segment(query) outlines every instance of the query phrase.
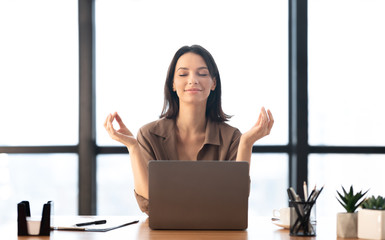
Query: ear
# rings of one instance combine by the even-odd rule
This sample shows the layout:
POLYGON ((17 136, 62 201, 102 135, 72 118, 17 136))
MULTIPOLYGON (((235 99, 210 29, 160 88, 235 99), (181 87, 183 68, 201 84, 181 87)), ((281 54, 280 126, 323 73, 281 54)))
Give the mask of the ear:
POLYGON ((216 78, 215 77, 211 80, 213 81, 213 86, 212 84, 211 90, 214 91, 216 87, 216 78))
POLYGON ((173 85, 172 88, 174 92, 176 92, 175 83, 173 81, 173 85))

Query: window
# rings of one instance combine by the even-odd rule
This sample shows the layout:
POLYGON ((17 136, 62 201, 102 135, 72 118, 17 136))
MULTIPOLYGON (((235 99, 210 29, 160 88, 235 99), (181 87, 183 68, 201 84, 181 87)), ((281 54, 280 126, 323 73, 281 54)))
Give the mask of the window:
MULTIPOLYGON (((284 145, 288 143, 288 80, 288 54, 287 43, 288 29, 287 25, 288 11, 287 1, 270 2, 262 1, 224 1, 220 0, 208 1, 179 1, 168 0, 162 1, 152 0, 144 1, 98 0, 95 7, 96 29, 96 99, 97 145, 102 146, 111 146, 120 144, 110 139, 103 126, 105 119, 110 112, 118 111, 126 125, 135 136, 141 126, 159 118, 163 105, 163 90, 168 66, 175 52, 184 45, 200 44, 211 52, 218 66, 221 75, 223 108, 226 114, 234 115, 229 123, 244 132, 253 126, 257 120, 261 107, 270 108, 275 118, 280 120, 275 122, 274 130, 270 136, 258 142, 257 145, 284 145)), ((287 202, 286 191, 288 184, 288 159, 286 154, 254 154, 251 169, 252 186, 250 198, 250 213, 271 215, 270 209, 281 207, 287 202), (273 188, 279 188, 281 193, 277 200, 267 202, 273 188), (273 176, 278 172, 283 174, 273 176)), ((130 213, 138 209, 133 193, 133 180, 128 155, 118 156, 103 156, 98 156, 98 213, 115 214, 122 212, 130 213), (119 187, 110 189, 111 184, 119 187), (126 207, 133 206, 133 211, 126 207)))
POLYGON ((254 216, 271 216, 272 210, 286 206, 288 200, 286 195, 288 186, 287 180, 288 180, 288 154, 261 154, 253 153, 250 168, 250 175, 251 181, 249 201, 249 213, 254 216))
POLYGON ((129 155, 125 154, 109 154, 107 155, 99 155, 97 159, 97 184, 98 188, 97 195, 97 213, 100 215, 129 215, 133 216, 142 214, 137 204, 134 192, 134 182, 129 155))
POLYGON ((385 95, 381 92, 384 87, 385 74, 384 70, 385 63, 385 33, 384 29, 385 17, 382 11, 385 7, 385 1, 327 0, 329 1, 309 1, 309 141, 311 145, 384 146, 385 142, 383 135, 385 131, 385 111, 381 110, 380 104, 385 102, 385 95))
POLYGON ((76 211, 76 198, 80 198, 79 212, 90 214, 134 214, 138 211, 132 191, 132 178, 127 150, 109 138, 103 127, 103 123, 108 113, 118 111, 134 135, 143 124, 158 119, 163 103, 163 86, 167 69, 175 51, 183 45, 200 44, 213 54, 219 68, 223 85, 223 107, 226 113, 234 116, 229 123, 244 132, 256 122, 261 105, 270 108, 276 120, 272 134, 254 146, 251 173, 250 213, 270 216, 268 209, 278 208, 287 203, 285 188, 294 182, 300 183, 308 177, 309 185, 325 185, 324 196, 319 197, 318 209, 326 209, 334 195, 340 184, 354 184, 365 189, 369 183, 374 195, 381 191, 376 185, 381 175, 373 168, 367 170, 369 182, 360 181, 361 185, 350 176, 340 174, 345 165, 353 175, 359 171, 355 166, 375 165, 381 170, 385 147, 383 136, 385 115, 381 109, 385 59, 384 15, 379 11, 385 7, 382 0, 364 1, 353 0, 299 1, 236 1, 224 0, 197 1, 161 0, 128 1, 124 0, 73 1, 21 0, 8 1, 0 0, 0 60, 0 100, 2 117, 0 121, 0 187, 2 203, 0 221, 13 213, 7 211, 26 195, 31 196, 33 211, 40 211, 41 203, 51 199, 66 215, 76 211), (79 105, 79 82, 92 79, 96 62, 96 96, 83 90, 80 94, 96 106, 96 117, 91 110, 82 119, 82 127, 91 119, 97 123, 96 129, 84 131, 79 142, 79 105), (96 170, 84 171, 83 167, 94 162, 97 158, 98 206, 95 212, 96 198, 85 191, 75 192, 76 186, 86 186, 93 190, 96 170), (18 179, 32 173, 31 185, 54 179, 49 183, 50 199, 43 188, 24 189, 18 179), (88 16, 91 24, 78 25, 77 12, 83 17, 88 16), (92 63, 91 67, 79 78, 79 63, 83 66, 92 63), (79 62, 78 26, 81 30, 80 53, 87 52, 79 62), (83 39, 93 39, 93 23, 96 30, 96 45, 83 39), (277 202, 270 201, 267 206, 262 198, 267 196, 277 198, 277 202), (67 194, 64 198, 53 185, 66 189, 67 194), (123 191, 116 192, 107 187, 113 184, 123 191), (80 152, 77 144, 90 147, 80 152), (115 208, 112 203, 117 197, 121 201, 115 208), (307 93, 308 103, 299 99, 307 93), (62 176, 57 167, 62 168, 66 176, 62 176), (97 134, 95 146, 93 140, 94 130, 97 134), (297 143, 297 136, 307 140, 297 143), (123 173, 111 175, 117 169, 123 173), (63 201, 68 202, 68 206, 62 208, 63 201))
POLYGON ((328 216, 333 215, 337 212, 345 211, 336 199, 337 194, 336 189, 340 192, 342 191, 341 185, 347 190, 352 184, 355 192, 362 190, 364 192, 369 189, 367 197, 374 195, 374 196, 383 195, 385 190, 383 183, 382 171, 384 164, 385 154, 311 154, 309 157, 309 188, 315 185, 319 188, 324 185, 324 189, 317 202, 317 212, 319 216, 328 216))
POLYGON ((43 0, 37 1, 18 0, 14 1, 0 1, 0 31, 2 36, 0 40, 0 99, 2 115, 0 119, 0 145, 5 146, 71 145, 78 144, 78 57, 77 6, 76 1, 55 1, 43 0))
POLYGON ((383 66, 385 65, 385 30, 385 17, 381 10, 385 8, 385 2, 381 1, 338 0, 316 1, 309 1, 309 139, 309 144, 322 151, 316 151, 309 155, 309 182, 318 186, 325 185, 325 189, 317 204, 317 212, 321 215, 332 215, 343 210, 336 198, 336 190, 341 191, 341 186, 348 188, 352 185, 356 191, 371 189, 368 195, 381 195, 384 191, 381 183, 382 175, 378 169, 383 169, 385 165, 384 154, 372 154, 376 153, 384 153, 385 140, 383 136, 384 130, 385 113, 380 106, 385 100, 383 93, 385 74, 383 66), (333 154, 336 148, 340 149, 341 154, 333 154), (352 151, 362 153, 354 155, 352 151))
MULTIPOLYGON (((98 168, 97 176, 98 192, 98 214, 103 215, 139 215, 141 212, 137 205, 133 190, 134 188, 130 159, 125 155, 116 155, 111 154, 107 155, 100 155, 97 162, 98 168)), ((286 154, 252 154, 252 163, 250 168, 251 184, 250 188, 249 209, 250 214, 268 216, 271 214, 271 210, 287 204, 287 198, 285 194, 287 189, 288 169, 288 158, 286 154)))
POLYGON ((177 49, 184 45, 200 44, 212 53, 220 71, 222 84, 223 106, 225 112, 234 116, 229 123, 237 127, 243 132, 249 130, 257 120, 261 107, 264 106, 271 109, 275 117, 282 120, 275 122, 273 134, 257 144, 288 144, 288 108, 287 103, 288 95, 287 76, 288 72, 287 53, 287 2, 245 1, 194 1, 194 5, 189 1, 123 1, 119 0, 107 1, 96 1, 96 69, 97 137, 97 145, 117 145, 108 136, 102 124, 109 112, 118 111, 134 135, 142 125, 158 118, 163 107, 163 88, 169 63, 177 49))
POLYGON ((55 213, 60 215, 77 214, 78 184, 78 159, 77 154, 65 152, 78 144, 78 78, 78 42, 77 1, 62 1, 40 0, 35 1, 21 0, 8 1, 0 0, 0 114, 0 222, 10 218, 16 219, 17 210, 17 203, 25 200, 30 201, 32 215, 41 215, 43 204, 50 200, 54 201, 55 213))
POLYGON ((60 215, 72 215, 77 214, 78 180, 77 158, 76 154, 6 154, 2 153, 0 156, 0 212, 1 210, 0 220, 16 219, 17 215, 17 204, 22 201, 26 200, 30 202, 32 216, 41 216, 43 204, 49 201, 53 201, 55 214, 60 215))

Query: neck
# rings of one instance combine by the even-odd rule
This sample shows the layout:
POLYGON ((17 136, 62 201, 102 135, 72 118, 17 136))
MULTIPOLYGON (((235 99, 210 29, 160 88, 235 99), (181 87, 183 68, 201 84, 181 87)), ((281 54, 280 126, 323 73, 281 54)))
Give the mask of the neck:
POLYGON ((199 133, 205 132, 206 122, 206 106, 202 107, 198 107, 193 105, 189 106, 180 106, 178 117, 177 116, 176 123, 179 131, 181 131, 189 133, 199 133))

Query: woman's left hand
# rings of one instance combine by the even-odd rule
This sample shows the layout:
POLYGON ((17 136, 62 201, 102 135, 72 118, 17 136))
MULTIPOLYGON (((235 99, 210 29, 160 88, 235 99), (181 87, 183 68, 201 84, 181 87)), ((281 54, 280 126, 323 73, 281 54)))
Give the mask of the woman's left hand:
POLYGON ((272 114, 268 109, 267 112, 263 106, 260 113, 260 114, 256 123, 250 130, 246 132, 242 135, 241 140, 248 146, 253 146, 254 143, 258 140, 262 138, 267 135, 269 135, 274 123, 274 120, 272 114))

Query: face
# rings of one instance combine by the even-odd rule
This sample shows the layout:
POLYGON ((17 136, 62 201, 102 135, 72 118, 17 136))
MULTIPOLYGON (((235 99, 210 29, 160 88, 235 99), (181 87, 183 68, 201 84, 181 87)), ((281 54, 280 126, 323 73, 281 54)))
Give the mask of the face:
POLYGON ((200 104, 206 104, 207 99, 210 93, 210 91, 214 91, 216 86, 216 81, 211 76, 204 60, 200 55, 190 52, 183 54, 178 60, 175 69, 173 85, 173 89, 177 94, 179 98, 180 103, 200 104))

